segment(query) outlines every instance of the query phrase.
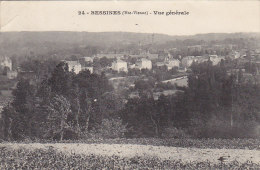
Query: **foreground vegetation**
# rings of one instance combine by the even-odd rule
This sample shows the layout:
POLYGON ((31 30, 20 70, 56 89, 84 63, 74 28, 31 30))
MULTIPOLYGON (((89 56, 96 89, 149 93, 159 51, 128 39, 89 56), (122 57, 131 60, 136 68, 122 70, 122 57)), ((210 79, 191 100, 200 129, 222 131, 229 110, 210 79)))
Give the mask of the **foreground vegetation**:
POLYGON ((5 147, 0 147, 0 168, 3 169, 259 169, 260 165, 249 161, 241 163, 237 161, 227 162, 221 162, 213 163, 209 161, 204 161, 184 162, 181 160, 166 160, 155 157, 136 156, 132 157, 120 157, 115 155, 109 156, 103 156, 92 154, 93 155, 76 154, 74 153, 68 154, 55 150, 52 146, 47 149, 26 149, 24 148, 12 149, 5 147))

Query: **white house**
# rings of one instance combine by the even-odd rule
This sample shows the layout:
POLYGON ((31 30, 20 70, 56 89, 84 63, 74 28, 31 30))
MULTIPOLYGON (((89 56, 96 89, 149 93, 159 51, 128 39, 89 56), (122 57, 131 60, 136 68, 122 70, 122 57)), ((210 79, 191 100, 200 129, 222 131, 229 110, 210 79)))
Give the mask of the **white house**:
POLYGON ((180 61, 177 59, 169 59, 166 64, 168 70, 175 68, 173 67, 178 67, 178 69, 180 65, 180 61))
POLYGON ((119 72, 121 71, 126 72, 128 71, 127 64, 128 63, 119 59, 118 59, 112 63, 112 69, 119 72))
POLYGON ((82 69, 81 64, 77 61, 65 61, 68 65, 69 71, 74 71, 77 75, 82 69))
POLYGON ((8 79, 15 79, 17 77, 18 73, 17 71, 7 71, 7 75, 8 79))
POLYGON ((151 70, 152 68, 152 64, 151 60, 145 59, 147 58, 144 58, 140 59, 140 60, 136 62, 136 68, 141 70, 142 69, 146 69, 151 70))
POLYGON ((12 60, 8 57, 5 56, 3 57, 0 56, 0 67, 5 68, 6 67, 10 69, 11 71, 12 69, 12 60))

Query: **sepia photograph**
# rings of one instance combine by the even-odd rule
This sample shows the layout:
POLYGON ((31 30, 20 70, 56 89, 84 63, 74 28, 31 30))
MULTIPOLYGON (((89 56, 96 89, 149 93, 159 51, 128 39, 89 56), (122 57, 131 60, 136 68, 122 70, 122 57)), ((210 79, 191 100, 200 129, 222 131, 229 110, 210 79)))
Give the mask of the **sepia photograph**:
POLYGON ((125 1, 0 1, 0 170, 15 169, 78 170, 91 169, 120 170, 161 170, 250 169, 260 169, 260 4, 260 0, 226 1, 203 0, 165 1, 125 1))

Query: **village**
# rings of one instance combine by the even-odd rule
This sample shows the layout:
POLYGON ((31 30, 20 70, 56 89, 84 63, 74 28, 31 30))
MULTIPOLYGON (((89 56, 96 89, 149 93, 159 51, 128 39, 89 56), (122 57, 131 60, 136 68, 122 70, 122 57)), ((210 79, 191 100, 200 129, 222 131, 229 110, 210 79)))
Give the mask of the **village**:
MULTIPOLYGON (((242 71, 245 77, 250 80, 259 82, 259 74, 258 70, 260 62, 260 49, 251 50, 247 49, 237 50, 233 50, 234 46, 229 45, 227 55, 217 55, 213 49, 210 54, 205 54, 201 56, 185 56, 177 55, 173 52, 179 51, 176 48, 172 49, 162 50, 159 54, 153 53, 148 50, 139 50, 139 54, 119 53, 112 52, 104 53, 105 52, 98 53, 92 56, 80 56, 80 55, 72 57, 73 59, 68 58, 60 61, 61 62, 65 62, 68 66, 69 71, 79 74, 82 71, 87 70, 92 74, 99 74, 104 73, 109 80, 110 83, 118 93, 122 93, 124 91, 128 91, 128 97, 131 98, 140 97, 136 88, 135 90, 135 83, 141 80, 148 83, 154 83, 153 96, 157 101, 160 95, 173 95, 178 92, 181 92, 181 87, 188 87, 188 76, 191 70, 190 68, 193 64, 207 62, 211 62, 213 66, 221 64, 221 62, 228 61, 225 63, 233 63, 228 72, 228 73, 242 71), (254 74, 245 66, 249 63, 256 65, 256 73, 254 74)), ((12 60, 6 56, 0 58, 0 67, 2 72, 1 79, 12 84, 12 86, 9 85, 1 86, 0 105, 1 103, 0 110, 12 99, 11 90, 15 88, 15 82, 17 81, 17 77, 30 78, 34 75, 33 70, 23 70, 17 65, 15 69, 12 65, 12 60)), ((188 46, 187 49, 194 52, 202 51, 204 47, 200 45, 196 45, 194 46, 188 46)), ((227 46, 216 45, 212 49, 227 48, 227 46)))

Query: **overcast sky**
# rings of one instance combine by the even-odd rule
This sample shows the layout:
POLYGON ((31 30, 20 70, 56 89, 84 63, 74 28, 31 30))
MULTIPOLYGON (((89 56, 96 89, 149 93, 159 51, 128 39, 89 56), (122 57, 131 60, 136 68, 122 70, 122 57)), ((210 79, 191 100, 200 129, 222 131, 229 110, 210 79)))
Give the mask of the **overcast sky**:
POLYGON ((21 1, 17 2, 9 1, 1 2, 1 31, 84 31, 95 32, 118 31, 154 33, 160 33, 172 35, 188 35, 201 33, 226 32, 224 33, 241 32, 260 32, 260 1, 177 1, 173 2, 167 1, 160 2, 148 1, 135 2, 117 1, 103 2, 77 1, 26 1, 21 1), (95 16, 91 15, 78 16, 78 10, 83 10, 86 12, 97 10, 142 11, 147 11, 152 14, 146 15, 95 16), (187 11, 191 14, 184 16, 178 16, 174 15, 168 16, 157 16, 152 13, 157 10, 166 12, 170 11, 187 11))

